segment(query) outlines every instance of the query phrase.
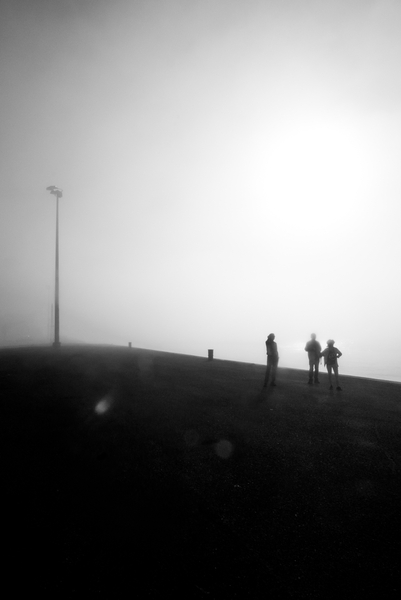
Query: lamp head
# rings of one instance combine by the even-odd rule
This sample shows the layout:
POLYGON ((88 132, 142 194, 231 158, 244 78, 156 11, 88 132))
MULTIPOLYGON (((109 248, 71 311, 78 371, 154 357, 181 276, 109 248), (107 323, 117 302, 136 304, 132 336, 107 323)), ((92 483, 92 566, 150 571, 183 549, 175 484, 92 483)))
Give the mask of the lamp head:
POLYGON ((46 188, 50 193, 56 195, 58 198, 63 196, 62 191, 60 188, 59 188, 53 185, 46 188))

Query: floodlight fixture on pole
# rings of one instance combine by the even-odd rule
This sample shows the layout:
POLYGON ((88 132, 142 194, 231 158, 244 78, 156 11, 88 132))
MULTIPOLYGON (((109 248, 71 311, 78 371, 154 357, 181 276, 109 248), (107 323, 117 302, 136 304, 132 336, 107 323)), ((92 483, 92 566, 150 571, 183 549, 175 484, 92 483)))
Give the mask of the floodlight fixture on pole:
POLYGON ((56 240, 55 263, 55 313, 54 311, 55 319, 55 325, 54 334, 55 334, 53 346, 57 349, 60 345, 59 326, 59 215, 59 198, 61 198, 63 194, 61 189, 55 186, 50 186, 46 188, 51 194, 55 195, 57 200, 56 205, 56 240))

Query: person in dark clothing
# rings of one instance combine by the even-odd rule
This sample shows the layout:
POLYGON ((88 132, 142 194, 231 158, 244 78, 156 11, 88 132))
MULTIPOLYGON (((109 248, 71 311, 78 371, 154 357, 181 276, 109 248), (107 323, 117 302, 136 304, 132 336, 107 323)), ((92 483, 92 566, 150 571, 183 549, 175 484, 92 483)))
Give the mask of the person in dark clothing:
POLYGON ((339 384, 338 371, 338 364, 337 359, 343 355, 334 345, 334 340, 327 340, 327 346, 321 354, 324 358, 324 363, 327 368, 328 373, 329 377, 330 388, 328 389, 333 389, 331 373, 334 371, 336 382, 336 390, 341 391, 342 389, 339 384))
POLYGON ((309 363, 309 378, 308 383, 311 384, 313 383, 313 378, 315 383, 319 383, 319 363, 321 355, 321 347, 320 343, 316 339, 316 334, 312 333, 311 338, 307 343, 304 350, 308 353, 309 363))
POLYGON ((271 374, 271 381, 270 385, 275 387, 276 372, 279 359, 277 344, 274 340, 275 340, 275 336, 272 332, 271 334, 269 334, 265 343, 266 347, 267 359, 267 365, 264 384, 264 387, 266 387, 269 381, 271 374))

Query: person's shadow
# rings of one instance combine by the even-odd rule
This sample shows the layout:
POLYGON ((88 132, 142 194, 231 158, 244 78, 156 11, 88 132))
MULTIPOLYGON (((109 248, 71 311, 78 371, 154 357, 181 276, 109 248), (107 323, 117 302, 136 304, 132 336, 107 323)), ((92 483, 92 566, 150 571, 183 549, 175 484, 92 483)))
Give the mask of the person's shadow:
POLYGON ((263 386, 261 390, 257 393, 251 396, 248 402, 248 405, 250 409, 256 409, 259 407, 268 400, 268 398, 273 390, 274 388, 269 387, 265 387, 263 386))

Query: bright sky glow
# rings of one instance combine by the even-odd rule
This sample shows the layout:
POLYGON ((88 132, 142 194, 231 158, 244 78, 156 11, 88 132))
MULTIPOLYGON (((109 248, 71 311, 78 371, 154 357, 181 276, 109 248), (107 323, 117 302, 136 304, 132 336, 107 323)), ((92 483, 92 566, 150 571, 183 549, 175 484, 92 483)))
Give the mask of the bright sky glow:
POLYGON ((0 272, 1 276, 0 344, 50 340, 54 283, 55 201, 45 188, 52 184, 64 189, 60 205, 60 340, 122 344, 205 356, 214 347, 215 357, 263 363, 266 334, 275 332, 282 366, 306 367, 305 343, 313 330, 323 344, 330 336, 343 353, 339 371, 357 375, 401 378, 399 261, 401 254, 400 218, 401 100, 401 4, 395 0, 310 1, 282 0, 113 0, 2 0, 0 28, 1 84, 0 272))

